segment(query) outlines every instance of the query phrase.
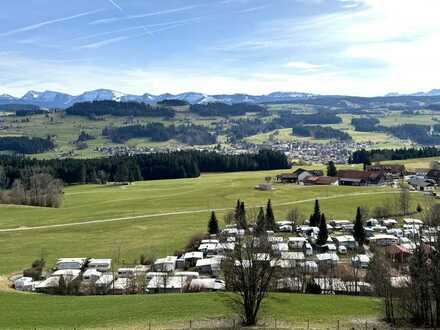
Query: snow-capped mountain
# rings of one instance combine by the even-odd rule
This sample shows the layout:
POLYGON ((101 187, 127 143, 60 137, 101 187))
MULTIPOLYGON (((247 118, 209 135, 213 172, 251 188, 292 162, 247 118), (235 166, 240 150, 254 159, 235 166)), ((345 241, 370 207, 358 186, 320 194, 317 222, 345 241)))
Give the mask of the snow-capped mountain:
MULTIPOLYGON (((46 91, 42 92, 34 91, 30 91, 20 98, 5 94, 0 95, 0 104, 29 104, 39 106, 45 108, 66 108, 76 103, 109 100, 120 102, 143 102, 149 104, 153 104, 165 100, 174 99, 183 100, 193 104, 200 104, 216 102, 221 102, 230 104, 239 103, 287 102, 293 100, 323 97, 322 95, 316 95, 308 93, 292 92, 275 92, 265 95, 233 94, 229 94, 207 95, 202 93, 192 92, 177 94, 173 94, 167 93, 159 95, 155 95, 147 93, 140 95, 126 94, 118 91, 107 89, 96 89, 98 90, 88 91, 76 96, 71 95, 54 91, 46 91)), ((429 92, 423 92, 411 94, 406 94, 390 93, 385 97, 413 96, 440 96, 440 89, 434 89, 429 92)))
POLYGON ((76 97, 72 100, 72 103, 87 102, 98 101, 111 100, 120 102, 123 98, 127 96, 127 95, 121 92, 105 89, 97 89, 99 90, 88 91, 76 97))
POLYGON ((385 97, 389 97, 406 96, 427 96, 425 97, 432 96, 440 96, 440 89, 432 89, 431 91, 427 92, 419 92, 407 94, 393 93, 389 93, 385 95, 385 97))
POLYGON ((13 101, 17 99, 16 98, 10 95, 6 94, 1 94, 0 97, 0 101, 5 101, 5 102, 9 101, 13 101))
POLYGON ((63 93, 52 91, 36 92, 38 91, 28 91, 20 100, 24 103, 31 104, 40 106, 45 107, 63 107, 67 105, 72 101, 74 97, 70 95, 63 93))

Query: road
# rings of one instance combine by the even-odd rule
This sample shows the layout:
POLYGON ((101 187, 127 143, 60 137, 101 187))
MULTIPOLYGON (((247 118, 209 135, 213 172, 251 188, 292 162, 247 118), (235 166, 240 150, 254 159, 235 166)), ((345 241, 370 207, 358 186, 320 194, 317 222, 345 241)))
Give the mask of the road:
MULTIPOLYGON (((140 215, 97 220, 87 221, 79 221, 60 224, 46 225, 27 227, 29 226, 5 229, 0 229, 0 233, 20 232, 25 231, 48 229, 64 228, 65 227, 82 226, 118 222, 129 221, 161 217, 169 216, 184 215, 203 213, 207 213, 212 211, 221 212, 233 210, 233 208, 220 208, 216 209, 208 209, 196 210, 180 211, 140 215)), ((282 203, 277 204, 273 204, 274 207, 279 206, 286 206, 316 201, 316 199, 321 200, 325 200, 336 199, 346 197, 365 196, 383 194, 394 194, 399 193, 398 191, 394 192, 386 191, 388 192, 376 192, 360 193, 340 194, 329 196, 320 197, 318 196, 313 198, 282 203)), ((263 207, 264 205, 259 206, 255 206, 255 208, 263 207)))

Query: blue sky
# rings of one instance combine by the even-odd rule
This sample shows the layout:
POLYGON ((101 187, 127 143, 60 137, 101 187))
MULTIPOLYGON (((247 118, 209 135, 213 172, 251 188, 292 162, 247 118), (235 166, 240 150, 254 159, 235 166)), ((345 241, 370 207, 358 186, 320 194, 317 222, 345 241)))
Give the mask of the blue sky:
POLYGON ((54 90, 77 94, 90 89, 107 88, 133 94, 194 91, 214 94, 223 93, 243 93, 260 94, 275 91, 298 91, 329 94, 380 95, 393 91, 410 92, 440 88, 439 60, 440 56, 440 25, 439 21, 440 1, 436 0, 92 0, 61 1, 57 0, 3 0, 0 16, 0 92, 20 96, 28 90, 54 90))

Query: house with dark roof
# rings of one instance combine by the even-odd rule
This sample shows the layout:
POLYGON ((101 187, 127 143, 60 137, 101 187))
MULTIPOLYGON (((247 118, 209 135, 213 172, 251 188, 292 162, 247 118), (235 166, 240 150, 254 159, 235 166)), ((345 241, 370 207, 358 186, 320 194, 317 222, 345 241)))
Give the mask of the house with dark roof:
POLYGON ((308 176, 310 177, 306 177, 303 181, 304 185, 337 185, 338 183, 338 179, 337 177, 323 176, 308 176))
POLYGON ((323 171, 319 170, 307 170, 300 168, 291 173, 287 173, 281 174, 276 177, 277 182, 286 183, 302 183, 304 179, 310 176, 323 176, 323 171))
POLYGON ((383 174, 379 172, 374 172, 354 170, 338 170, 338 179, 339 185, 360 186, 375 184, 375 185, 383 183, 385 178, 383 174))
POLYGON ((378 164, 374 165, 370 165, 366 166, 366 171, 368 172, 372 172, 379 173, 385 176, 385 178, 390 179, 397 179, 401 178, 406 174, 406 170, 404 165, 396 164, 378 164))

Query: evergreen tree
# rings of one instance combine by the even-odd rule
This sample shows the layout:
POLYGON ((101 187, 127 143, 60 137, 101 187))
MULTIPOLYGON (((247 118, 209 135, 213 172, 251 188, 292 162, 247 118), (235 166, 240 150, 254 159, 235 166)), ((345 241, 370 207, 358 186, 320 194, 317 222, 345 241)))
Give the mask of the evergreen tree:
POLYGON ((266 217, 265 215, 266 222, 266 226, 267 230, 275 230, 276 228, 275 218, 274 215, 271 203, 271 202, 270 198, 267 203, 266 212, 266 217))
POLYGON ((208 233, 211 235, 217 235, 220 231, 218 221, 216 215, 214 211, 212 211, 210 219, 208 225, 208 233))
POLYGON ((316 243, 316 244, 321 245, 327 244, 326 243, 328 239, 328 232, 326 220, 324 212, 321 216, 320 220, 318 237, 316 243))
POLYGON ((337 170, 335 165, 333 161, 329 161, 328 165, 327 166, 327 176, 336 177, 337 175, 337 170))
POLYGON ((234 218, 237 223, 239 222, 240 218, 240 211, 241 201, 238 199, 236 203, 235 209, 234 212, 234 218))
POLYGON ((240 207, 240 221, 241 229, 245 229, 246 230, 248 229, 246 216, 245 203, 243 202, 241 202, 240 207))
POLYGON ((237 224, 237 227, 240 229, 247 229, 246 213, 245 206, 244 202, 242 202, 239 200, 237 200, 236 209, 235 207, 234 217, 237 224))
POLYGON ((264 209, 261 207, 260 206, 259 212, 257 216, 255 229, 257 234, 260 235, 264 234, 266 231, 266 218, 264 213, 264 209))
POLYGON ((318 227, 320 224, 321 218, 321 214, 320 210, 319 201, 317 200, 315 200, 314 212, 311 216, 309 225, 313 227, 318 227))
POLYGON ((61 275, 59 281, 58 289, 58 293, 61 295, 66 295, 68 290, 68 287, 63 275, 61 275))
POLYGON ((353 235, 356 241, 358 242, 359 246, 362 246, 365 240, 366 236, 365 230, 363 224, 361 210, 358 206, 357 210, 355 222, 353 230, 353 235))

